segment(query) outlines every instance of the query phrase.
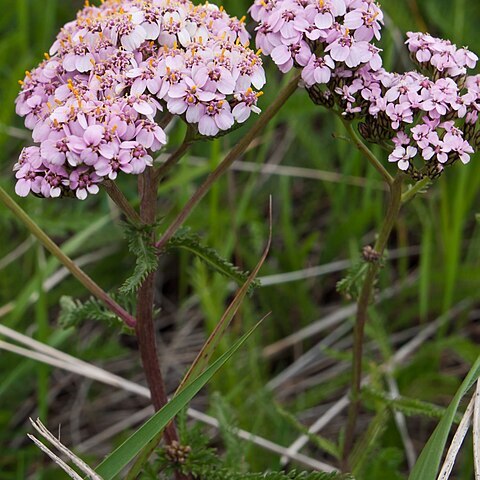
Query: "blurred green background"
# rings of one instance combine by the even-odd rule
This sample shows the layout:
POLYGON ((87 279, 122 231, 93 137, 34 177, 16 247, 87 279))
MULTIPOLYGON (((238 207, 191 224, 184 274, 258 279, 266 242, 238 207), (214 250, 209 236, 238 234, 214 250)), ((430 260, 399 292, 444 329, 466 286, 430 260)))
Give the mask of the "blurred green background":
MULTIPOLYGON (((362 247, 371 242, 384 212, 385 194, 377 175, 343 137, 342 126, 299 90, 243 159, 244 163, 215 186, 187 223, 204 241, 245 270, 255 267, 268 236, 268 198, 273 195, 273 247, 260 275, 270 276, 323 265, 329 273, 282 284, 271 276, 244 306, 225 345, 266 313, 273 312, 246 350, 224 369, 209 389, 220 391, 223 401, 210 406, 206 395, 197 401, 199 407, 217 409, 226 404, 239 425, 286 446, 300 434, 295 424, 271 404, 280 404, 307 426, 348 388, 348 368, 349 342, 322 351, 323 360, 289 378, 280 387, 269 389, 264 386, 324 337, 330 329, 272 355, 267 347, 350 303, 335 292, 335 284, 345 273, 345 263, 337 267, 332 262, 358 259, 362 247), (273 167, 266 173, 257 172, 266 163, 273 167)), ((395 286, 395 294, 375 308, 369 331, 368 369, 373 372, 398 349, 394 334, 427 324, 466 298, 478 300, 480 288, 480 237, 475 215, 479 213, 480 159, 475 156, 469 165, 452 167, 426 194, 405 208, 390 246, 398 254, 386 263, 378 289, 395 286)), ((62 423, 62 440, 74 447, 148 404, 144 401, 119 395, 113 390, 0 350, 0 479, 64 478, 24 436, 29 429, 28 417, 40 416, 54 431, 62 423)), ((87 293, 73 279, 54 277, 59 268, 8 211, 0 205, 0 320, 3 324, 129 378, 142 382, 134 341, 92 321, 75 331, 61 329, 57 322, 59 300, 64 294, 87 299, 87 293)), ((19 80, 42 59, 63 23, 73 18, 81 2, 65 0, 0 0, 0 185, 13 194, 14 181, 11 169, 22 147, 29 144, 29 134, 13 111, 19 80)), ((186 254, 166 256, 161 262, 158 288, 162 311, 159 327, 172 390, 204 336, 220 318, 231 292, 228 282, 186 254)), ((85 201, 24 199, 19 202, 57 242, 66 245, 71 256, 85 263, 86 270, 106 289, 116 289, 133 267, 114 208, 102 193, 85 201)), ((401 395, 446 406, 478 351, 478 311, 472 307, 420 349, 395 375, 401 395)), ((410 67, 401 43, 406 30, 425 30, 480 52, 480 3, 463 0, 386 0, 382 5, 388 16, 383 41, 387 66, 399 70, 410 67)), ((248 124, 225 138, 197 145, 160 190, 160 204, 166 222, 181 208, 199 183, 248 128, 248 124)), ((401 478, 406 469, 405 454, 394 422, 389 415, 381 432, 377 455, 362 475, 370 479, 401 478)), ((415 415, 407 421, 415 448, 419 452, 435 422, 415 415)), ((279 458, 246 445, 244 454, 254 469, 278 468, 279 458)), ((276 96, 283 79, 267 60, 268 83, 260 106, 265 107, 276 96)), ((83 454, 93 464, 123 437, 118 435, 83 454)), ((221 1, 229 13, 243 17, 250 3, 245 0, 221 1)), ((456 479, 472 479, 471 454, 464 455, 456 479)), ((339 416, 323 434, 336 443, 343 419, 339 416)), ((136 196, 135 178, 121 178, 120 185, 130 199, 136 196)), ((304 451, 325 459, 318 445, 312 445, 304 451)), ((181 127, 171 132, 172 144, 181 141, 181 127)), ((372 415, 381 407, 372 401, 372 415)), ((376 378, 376 387, 382 388, 382 378, 376 378)))

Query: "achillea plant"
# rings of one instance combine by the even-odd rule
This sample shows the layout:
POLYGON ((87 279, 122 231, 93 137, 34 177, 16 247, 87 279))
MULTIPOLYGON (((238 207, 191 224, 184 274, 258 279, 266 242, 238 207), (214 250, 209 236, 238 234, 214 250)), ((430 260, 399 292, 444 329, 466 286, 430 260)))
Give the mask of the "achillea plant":
MULTIPOLYGON (((417 70, 399 74, 385 70, 378 45, 384 20, 382 10, 374 0, 256 0, 249 11, 257 24, 257 53, 248 46, 249 38, 243 19, 233 18, 214 4, 195 5, 188 0, 104 0, 99 7, 87 3, 76 19, 64 26, 42 64, 25 76, 16 105, 36 145, 25 147, 14 167, 17 194, 56 198, 69 195, 84 200, 103 186, 129 220, 128 233, 131 250, 137 257, 137 268, 123 292, 136 293, 136 316, 131 315, 71 261, 17 204, 0 187, 0 198, 91 293, 135 331, 154 408, 160 411, 168 402, 155 342, 154 316, 156 259, 169 246, 187 246, 190 251, 237 279, 248 278, 186 377, 192 383, 179 387, 182 409, 190 399, 184 391, 197 392, 223 362, 204 369, 269 251, 249 277, 243 277, 228 263, 187 233, 178 235, 179 229, 213 184, 246 149, 300 85, 306 89, 314 103, 324 106, 341 119, 352 141, 384 179, 390 191, 389 205, 375 245, 363 248, 364 259, 340 286, 349 294, 358 298, 353 354, 351 404, 339 468, 349 472, 360 403, 364 331, 370 303, 388 241, 402 207, 450 165, 469 162, 472 154, 480 147, 480 135, 477 128, 480 105, 480 76, 469 76, 479 58, 469 50, 422 33, 409 33, 406 42, 417 70), (196 140, 221 136, 249 119, 252 113, 261 115, 158 238, 157 205, 158 184, 196 140), (299 70, 262 114, 257 104, 266 81, 260 51, 269 56, 283 73, 299 70), (176 115, 188 124, 185 142, 160 165, 155 164, 154 153, 168 149, 166 127, 176 115), (140 175, 138 213, 114 183, 120 173, 140 175), (381 161, 364 141, 381 145, 388 153, 381 161), (416 182, 408 191, 402 187, 407 177, 416 182), (388 171, 389 164, 396 164, 395 177, 388 171)), ((180 444, 172 414, 167 418, 155 417, 163 426, 142 444, 163 433, 174 464, 173 469, 177 480, 195 476, 195 472, 182 470, 192 449, 180 444)), ((118 472, 139 453, 138 437, 133 436, 136 450, 126 460, 122 449, 100 465, 100 470, 118 472)), ((145 450, 127 478, 135 478, 149 459, 145 450)), ((272 472, 272 478, 327 478, 325 474, 292 476, 272 472)), ((77 318, 79 304, 68 301, 68 318, 77 318)), ((82 308, 100 316, 105 312, 94 302, 82 308)), ((225 361, 245 342, 246 336, 219 360, 225 361)), ((244 478, 270 478, 263 474, 244 478)), ((231 478, 243 478, 230 471, 231 478)))

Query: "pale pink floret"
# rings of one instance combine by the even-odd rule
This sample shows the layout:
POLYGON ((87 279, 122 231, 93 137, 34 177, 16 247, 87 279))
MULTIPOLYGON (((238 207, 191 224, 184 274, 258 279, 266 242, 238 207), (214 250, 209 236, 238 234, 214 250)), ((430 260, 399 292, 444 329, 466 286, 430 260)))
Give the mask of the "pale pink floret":
POLYGON ((416 156, 418 151, 416 147, 410 146, 406 147, 406 148, 402 146, 398 146, 390 155, 388 160, 393 163, 397 163, 398 169, 405 171, 410 167, 411 160, 416 156))
POLYGON ((435 133, 436 138, 422 151, 422 155, 425 160, 429 161, 435 156, 438 162, 442 163, 446 163, 448 160, 448 155, 451 151, 451 146, 439 139, 437 134, 435 133))
POLYGON ((302 72, 302 78, 307 86, 311 86, 315 84, 327 84, 330 80, 332 75, 332 71, 335 67, 335 64, 329 55, 326 55, 324 58, 315 56, 317 55, 312 55, 308 63, 305 67, 302 72))
POLYGON ((461 130, 454 128, 446 133, 443 140, 446 146, 452 150, 450 151, 457 153, 462 163, 466 164, 470 162, 470 155, 475 152, 472 146, 463 138, 463 134, 461 130))
POLYGON ((232 111, 233 116, 238 123, 242 123, 246 121, 250 116, 252 112, 258 114, 262 111, 257 107, 257 103, 259 94, 256 94, 251 88, 244 93, 238 93, 235 97, 238 102, 235 106, 232 111))
POLYGON ((98 183, 101 183, 101 178, 95 173, 89 171, 88 167, 80 167, 72 172, 69 177, 69 187, 74 191, 77 198, 81 200, 85 200, 89 194, 97 194, 99 191, 98 183))
POLYGON ((357 67, 361 64, 370 61, 372 55, 369 49, 368 42, 355 40, 349 33, 346 32, 325 49, 326 52, 329 52, 332 59, 339 62, 344 62, 348 67, 353 68, 357 67))
POLYGON ((327 0, 325 1, 321 0, 318 5, 318 12, 314 20, 316 27, 320 29, 327 29, 333 26, 336 17, 345 15, 346 11, 346 6, 344 0, 327 0))
POLYGON ((78 161, 79 160, 87 165, 94 165, 98 160, 99 155, 98 154, 99 146, 103 139, 105 131, 105 126, 95 124, 90 126, 86 129, 81 137, 73 135, 69 138, 68 145, 70 152, 77 155, 67 155, 68 161, 72 166, 76 166, 78 161))
POLYGON ((208 136, 215 136, 221 131, 229 130, 234 125, 234 118, 229 105, 226 101, 221 100, 219 101, 211 101, 208 105, 202 106, 202 111, 198 125, 199 133, 208 136))
POLYGON ((25 197, 32 191, 35 193, 40 193, 40 188, 42 176, 41 174, 44 170, 43 163, 40 154, 40 148, 32 146, 23 149, 19 159, 14 168, 16 174, 17 182, 15 187, 15 191, 20 197, 25 197))
POLYGON ((84 43, 73 46, 73 53, 68 54, 64 57, 62 65, 64 69, 68 72, 72 72, 77 71, 81 73, 88 72, 93 69, 93 66, 95 62, 95 57, 90 53, 88 45, 84 43))
POLYGON ((188 123, 198 123, 204 109, 202 103, 208 103, 216 98, 216 94, 213 92, 203 90, 201 83, 205 84, 205 79, 201 80, 199 85, 196 84, 194 80, 186 76, 181 82, 171 87, 168 94, 167 108, 171 113, 181 115, 185 113, 188 123))

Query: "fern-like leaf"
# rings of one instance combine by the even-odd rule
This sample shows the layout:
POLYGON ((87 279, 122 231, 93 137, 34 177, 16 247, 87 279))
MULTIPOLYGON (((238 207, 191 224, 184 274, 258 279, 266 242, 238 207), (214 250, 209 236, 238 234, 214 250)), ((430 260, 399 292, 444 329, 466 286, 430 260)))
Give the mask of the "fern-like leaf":
MULTIPOLYGON (((366 400, 372 400, 377 401, 392 409, 400 412, 407 416, 413 416, 415 415, 438 419, 442 418, 445 413, 446 409, 437 405, 419 400, 401 396, 393 398, 387 393, 370 387, 365 387, 362 390, 362 397, 366 400)), ((461 415, 457 415, 456 420, 457 424, 461 419, 461 415)))
MULTIPOLYGON (((184 414, 180 415, 179 428, 182 444, 190 447, 189 452, 180 463, 175 461, 168 453, 168 447, 164 447, 157 452, 157 457, 153 463, 145 466, 141 478, 145 480, 171 480, 175 471, 179 471, 185 475, 188 475, 195 480, 354 480, 352 476, 338 473, 311 472, 299 471, 250 473, 244 456, 238 460, 236 465, 229 465, 229 459, 224 456, 219 456, 217 451, 209 447, 210 439, 205 433, 202 425, 187 426, 184 414)), ((225 446, 227 450, 234 448, 243 451, 243 441, 233 436, 225 446)))
POLYGON ((363 284, 364 279, 368 269, 368 264, 363 260, 356 263, 348 270, 347 275, 344 279, 340 280, 337 284, 337 291, 349 299, 357 299, 360 294, 361 288, 363 284))
POLYGON ((124 322, 108 309, 100 302, 96 299, 92 297, 84 302, 72 298, 68 296, 63 296, 60 300, 60 313, 58 319, 60 325, 64 328, 68 328, 77 326, 87 320, 93 320, 105 323, 110 326, 118 326, 123 324, 124 322))
POLYGON ((124 224, 124 231, 127 239, 130 252, 136 257, 136 265, 133 274, 127 279, 119 290, 121 294, 128 295, 136 292, 148 276, 152 273, 156 271, 158 264, 157 252, 152 241, 152 234, 157 225, 138 227, 131 224, 124 224))
POLYGON ((301 433, 309 437, 309 439, 316 447, 332 456, 337 459, 340 459, 341 455, 340 448, 334 442, 319 435, 311 433, 307 427, 306 427, 297 420, 294 415, 287 411, 277 404, 276 408, 280 415, 287 420, 290 425, 301 433))
MULTIPOLYGON (((250 272, 244 272, 223 257, 214 249, 201 244, 199 236, 190 232, 189 229, 183 229, 168 242, 167 249, 183 249, 193 254, 211 268, 240 285, 246 283, 250 272)), ((259 281, 253 281, 249 291, 249 295, 259 285, 259 281)))
POLYGON ((240 474, 229 472, 227 469, 222 471, 219 471, 210 476, 200 479, 203 480, 227 480, 353 480, 353 477, 334 473, 314 472, 302 472, 292 471, 287 473, 283 472, 255 473, 240 473, 240 474))

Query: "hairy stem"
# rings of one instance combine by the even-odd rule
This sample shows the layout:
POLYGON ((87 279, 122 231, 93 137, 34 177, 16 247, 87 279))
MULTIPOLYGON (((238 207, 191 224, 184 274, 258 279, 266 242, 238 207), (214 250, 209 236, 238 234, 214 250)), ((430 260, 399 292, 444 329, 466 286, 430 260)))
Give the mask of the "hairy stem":
POLYGON ((347 122, 340 114, 339 117, 342 121, 348 134, 354 143, 357 148, 361 151, 370 163, 382 176, 390 187, 393 183, 393 178, 374 154, 368 147, 359 137, 355 131, 351 122, 347 122))
POLYGON ((89 291, 98 299, 104 303, 109 309, 125 322, 126 325, 132 328, 136 326, 136 319, 115 301, 92 279, 79 267, 75 263, 71 258, 67 256, 24 210, 12 199, 4 189, 0 187, 0 199, 13 213, 51 254, 56 257, 65 268, 89 291))
MULTIPOLYGON (((371 300, 378 273, 380 269, 381 263, 377 261, 370 264, 367 271, 357 304, 356 320, 354 330, 354 339, 353 354, 351 400, 348 416, 342 460, 343 460, 343 469, 348 470, 348 458, 352 449, 355 435, 357 420, 360 408, 360 399, 362 375, 363 357, 363 351, 365 327, 368 317, 368 310, 371 300)), ((383 255, 392 231, 398 218, 402 202, 402 193, 403 175, 399 174, 393 181, 390 190, 390 195, 387 212, 377 239, 374 249, 378 254, 383 255)))
POLYGON ((118 187, 115 182, 110 180, 106 180, 101 184, 109 196, 112 200, 117 206, 125 215, 129 221, 138 226, 142 224, 142 221, 140 216, 130 203, 123 193, 118 187))
MULTIPOLYGON (((137 296, 137 319, 136 332, 143 368, 151 394, 152 404, 157 412, 168 402, 167 393, 158 355, 156 340, 156 335, 154 319, 155 281, 155 272, 148 276, 139 289, 137 296)), ((157 183, 153 169, 147 169, 139 179, 139 188, 141 200, 140 209, 140 216, 143 224, 150 225, 155 222, 157 209, 157 183)), ((175 425, 172 421, 164 430, 164 439, 168 445, 178 441, 178 436, 175 425)), ((175 474, 177 480, 182 480, 186 478, 178 472, 175 474)), ((152 243, 156 240, 152 234, 152 243)))
POLYGON ((170 225, 156 245, 160 252, 164 248, 169 241, 183 224, 196 206, 208 192, 212 186, 248 148, 252 142, 263 130, 290 97, 296 91, 300 77, 299 72, 284 88, 279 94, 276 99, 261 115, 251 128, 246 134, 227 155, 217 168, 211 173, 187 203, 180 213, 170 225))

